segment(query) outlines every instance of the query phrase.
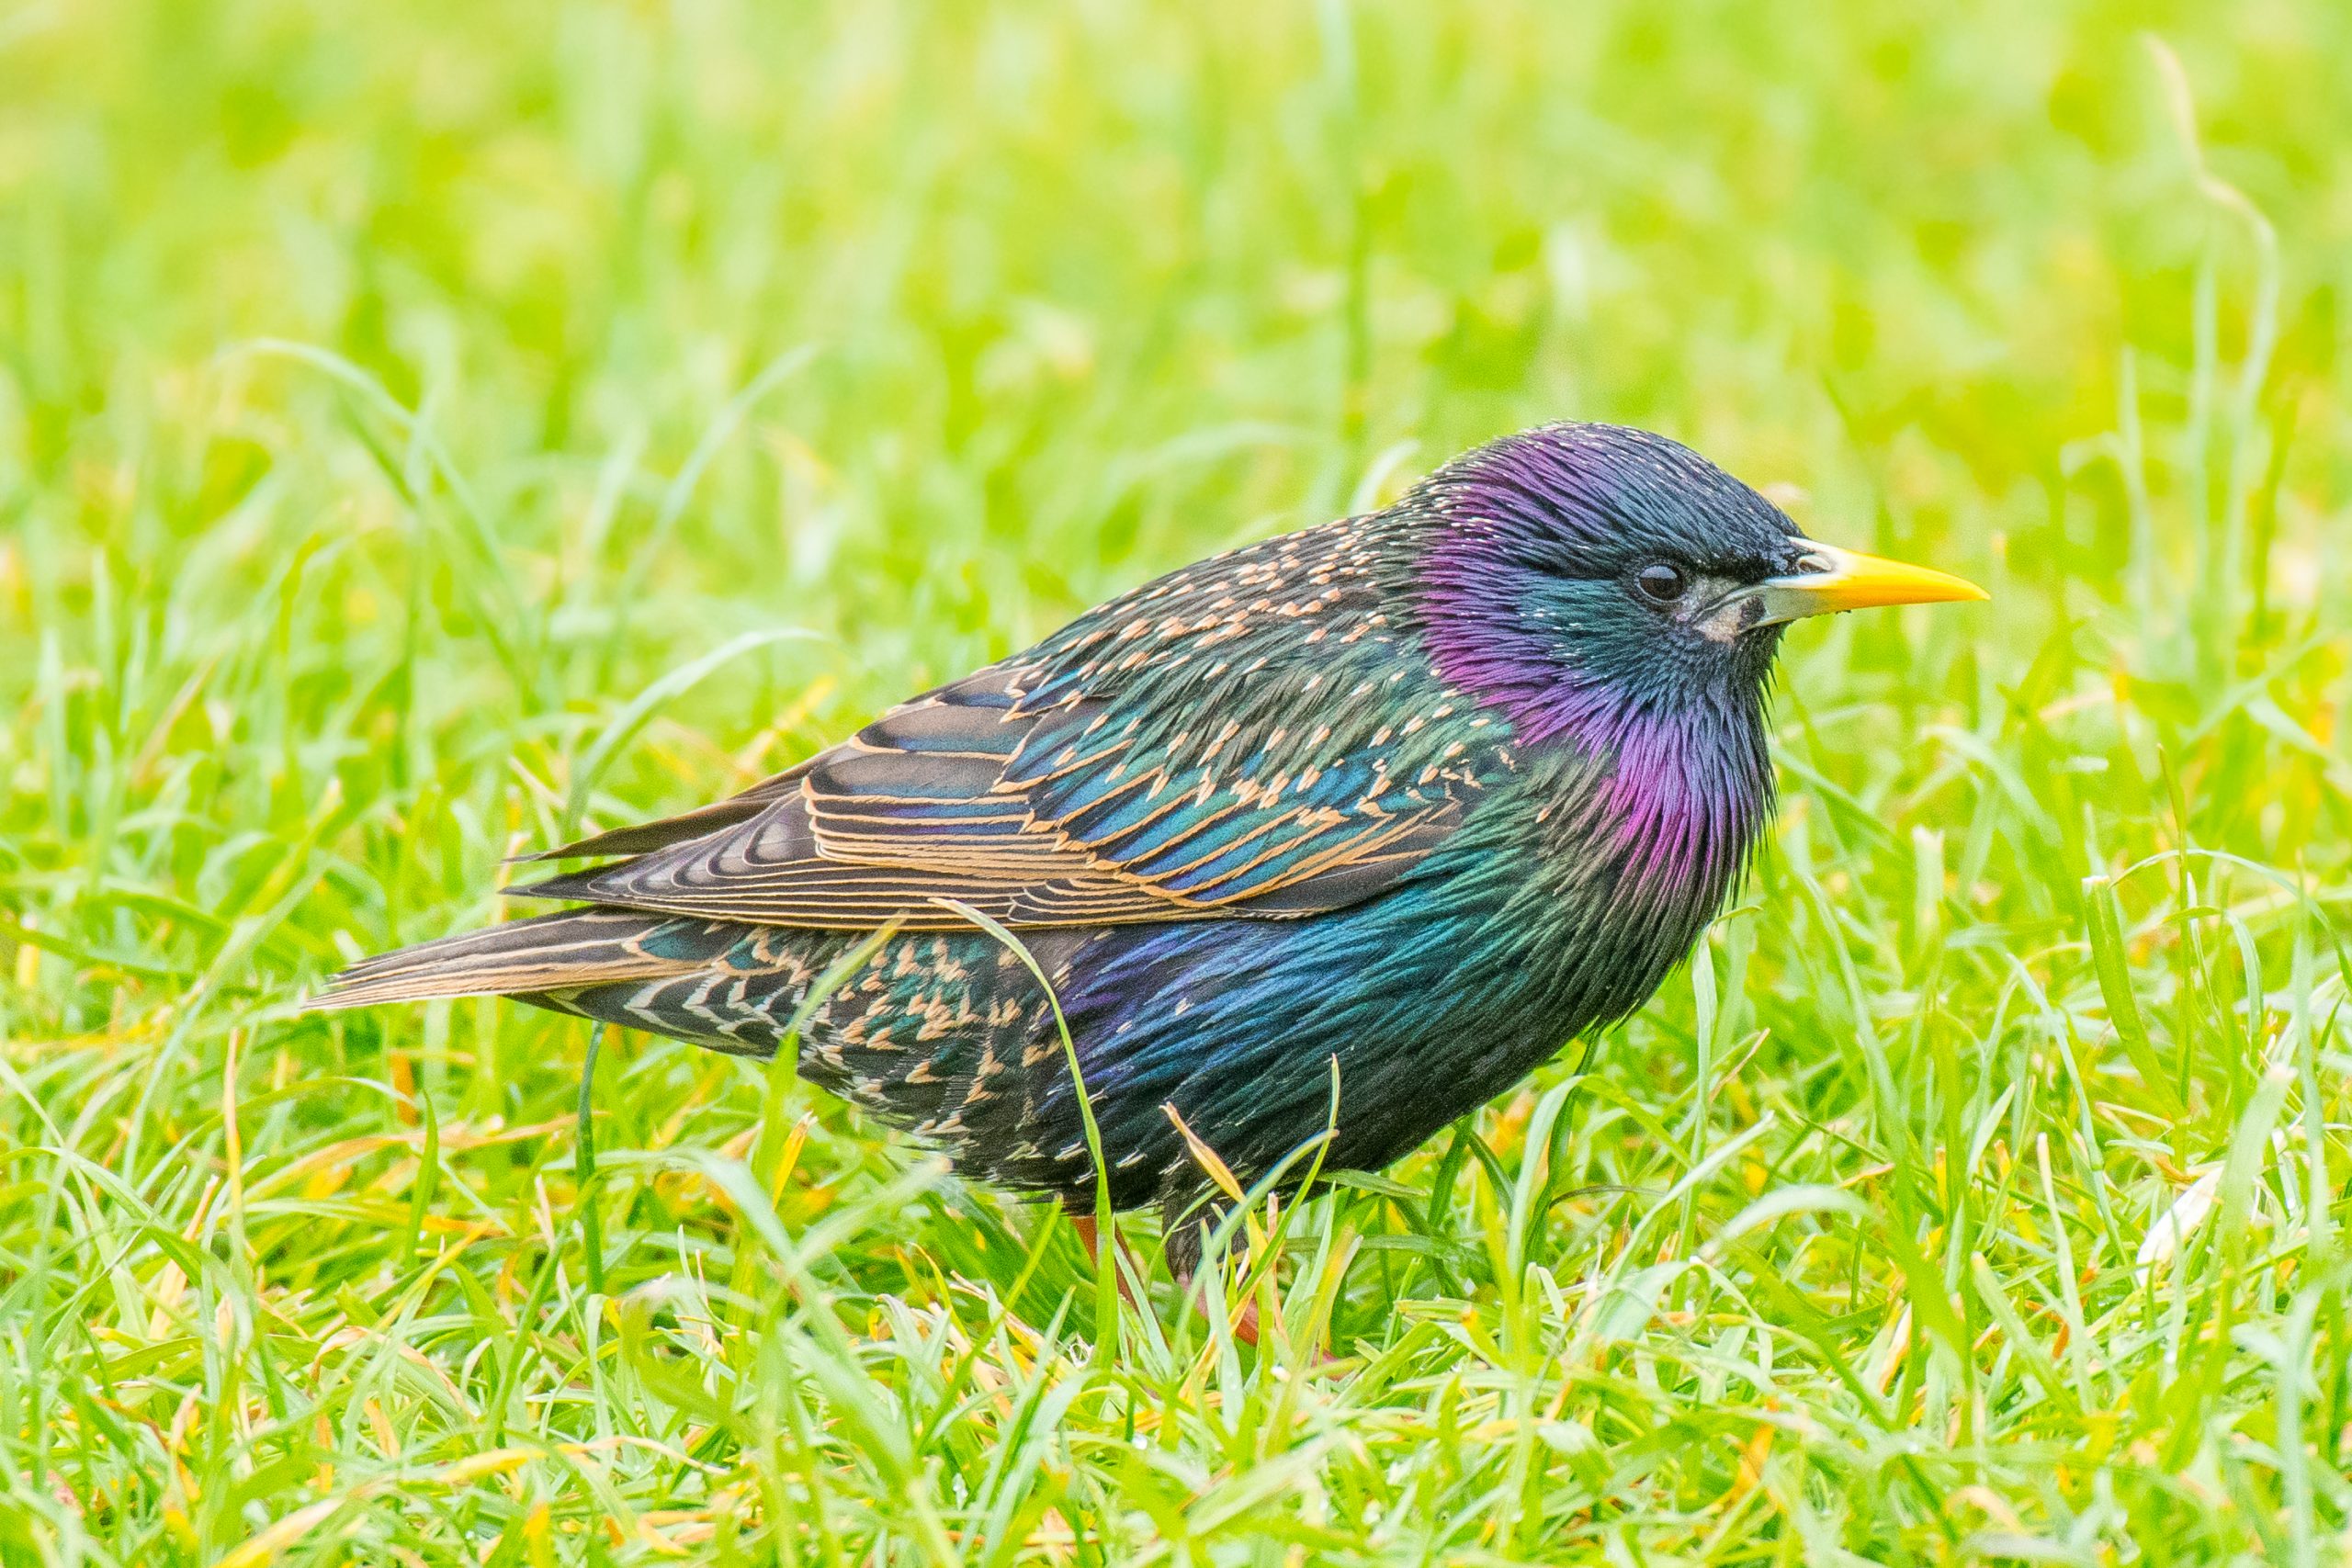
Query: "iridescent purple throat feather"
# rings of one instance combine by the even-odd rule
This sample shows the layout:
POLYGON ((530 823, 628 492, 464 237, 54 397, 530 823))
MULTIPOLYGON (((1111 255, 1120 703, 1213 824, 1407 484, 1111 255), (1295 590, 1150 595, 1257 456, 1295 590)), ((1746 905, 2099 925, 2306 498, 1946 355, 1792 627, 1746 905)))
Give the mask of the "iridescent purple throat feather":
POLYGON ((768 1053, 793 1039, 810 1078, 951 1151, 965 1174, 1091 1206, 1091 1115, 1113 1203, 1183 1213, 1205 1182, 1169 1110, 1247 1180, 1276 1171, 1332 1123, 1325 1169, 1378 1169, 1520 1078, 1572 1038, 1628 1016, 1683 959, 1729 896, 1772 801, 1762 709, 1778 630, 1727 626, 1703 612, 1792 567, 1794 525, 1760 496, 1669 440, 1619 427, 1555 425, 1494 443, 1439 470, 1393 507, 1257 543, 1174 571, 1090 611, 1032 648, 899 705, 849 739, 726 802, 565 846, 560 856, 610 861, 527 889, 589 908, 492 927, 370 960, 345 974, 333 1005, 492 992, 728 1049, 768 1053), (829 997, 809 990, 886 921, 897 934, 829 997), (967 911, 1014 929, 1054 987, 1054 1000, 967 911), (1090 1111, 1082 1117, 1063 1041, 1075 1047, 1090 1111), (1660 570, 1693 590, 1644 598, 1660 570))
MULTIPOLYGON (((1772 803, 1772 775, 1765 743, 1764 702, 1777 632, 1753 637, 1733 656, 1635 634, 1608 599, 1622 588, 1603 569, 1623 558, 1626 518, 1636 517, 1651 540, 1675 536, 1695 496, 1712 523, 1728 513, 1753 522, 1752 569, 1762 573, 1792 528, 1755 493, 1678 445, 1605 427, 1563 425, 1486 447, 1431 477, 1417 498, 1442 522, 1421 560, 1419 583, 1424 637, 1434 667, 1446 682, 1507 716, 1521 745, 1573 747, 1607 770, 1589 809, 1610 823, 1633 881, 1728 892, 1772 803)), ((1723 537, 1711 534, 1703 547, 1721 556, 1723 537)))

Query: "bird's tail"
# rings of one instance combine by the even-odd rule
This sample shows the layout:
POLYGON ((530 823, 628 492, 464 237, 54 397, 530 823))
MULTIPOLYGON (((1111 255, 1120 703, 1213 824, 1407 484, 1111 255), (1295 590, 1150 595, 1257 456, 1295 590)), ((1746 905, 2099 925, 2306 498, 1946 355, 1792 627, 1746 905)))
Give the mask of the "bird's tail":
POLYGON ((424 942, 367 959, 334 976, 326 991, 304 1003, 306 1010, 338 1010, 418 999, 570 990, 582 987, 673 976, 707 966, 741 936, 741 928, 704 920, 605 908, 587 908, 518 920, 424 942))

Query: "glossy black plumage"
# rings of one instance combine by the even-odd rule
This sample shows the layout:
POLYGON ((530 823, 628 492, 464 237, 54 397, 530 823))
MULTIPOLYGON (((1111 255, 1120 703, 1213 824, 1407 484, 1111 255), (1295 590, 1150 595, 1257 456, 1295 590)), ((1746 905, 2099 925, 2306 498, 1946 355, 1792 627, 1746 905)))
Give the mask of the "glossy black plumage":
POLYGON ((1723 905, 1770 805, 1762 694, 1781 627, 1758 606, 1804 561, 1807 543, 1770 503, 1681 447, 1641 432, 1570 424, 1498 442, 1448 466, 1388 511, 1281 536, 1182 569, 1091 612, 1031 649, 897 707, 845 742, 726 803, 550 852, 612 862, 519 890, 588 906, 386 955, 340 976, 328 1006, 489 991, 733 1050, 771 1051, 812 984, 887 921, 897 931, 842 989, 812 1010, 801 1048, 808 1076, 950 1151, 966 1173, 1087 1203, 1095 1180, 1051 1006, 1023 963, 966 912, 1011 927, 1051 979, 1077 1047, 1119 1206, 1190 1198, 1202 1179, 1166 1112, 1170 1106, 1244 1178, 1269 1169, 1324 1128, 1334 1062, 1342 1086, 1330 1166, 1376 1168, 1512 1082, 1571 1038, 1638 1008, 1723 905), (1660 600, 1668 578, 1713 597, 1660 600))

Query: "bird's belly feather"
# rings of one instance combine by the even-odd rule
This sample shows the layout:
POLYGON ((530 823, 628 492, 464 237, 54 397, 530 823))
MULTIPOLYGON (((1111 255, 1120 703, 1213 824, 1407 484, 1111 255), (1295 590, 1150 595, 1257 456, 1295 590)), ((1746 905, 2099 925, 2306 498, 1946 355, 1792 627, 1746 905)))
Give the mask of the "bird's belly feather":
MULTIPOLYGON (((1330 1122, 1334 1062, 1340 1093, 1329 1168, 1379 1168, 1516 1081, 1580 1032, 1632 1010, 1682 956, 1721 898, 1720 886, 1666 900, 1619 881, 1608 857, 1557 854, 1500 812, 1476 823, 1395 890, 1354 907, 1297 920, 1220 920, 1032 933, 1032 948, 1054 980, 1102 1138, 1114 1203, 1133 1207, 1197 1183, 1200 1176, 1165 1110, 1169 1105, 1245 1179, 1273 1168, 1330 1122)), ((806 1022, 801 1069, 815 1082, 948 1149, 966 1174, 1086 1201, 1093 1172, 1053 1010, 1023 963, 978 931, 896 937, 806 1022)), ((857 946, 856 935, 741 926, 740 939, 708 970, 640 984, 600 987, 549 999, 568 1010, 732 1050, 772 1053, 811 986, 857 946)), ((681 940, 708 941, 708 923, 681 920, 681 940)))

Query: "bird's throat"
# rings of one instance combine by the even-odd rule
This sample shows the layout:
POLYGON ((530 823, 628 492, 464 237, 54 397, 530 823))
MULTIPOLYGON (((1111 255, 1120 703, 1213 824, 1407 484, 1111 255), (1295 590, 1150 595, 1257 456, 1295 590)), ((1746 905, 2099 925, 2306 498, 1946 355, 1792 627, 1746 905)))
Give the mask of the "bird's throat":
POLYGON ((1533 873, 1508 897, 1503 922, 1531 938, 1524 954, 1530 986, 1548 1015, 1583 1027, 1620 1017, 1639 1006, 1681 959, 1730 897, 1771 808, 1772 786, 1760 713, 1681 711, 1662 717, 1630 712, 1577 733, 1563 732, 1527 756, 1521 781, 1521 853, 1533 873))

